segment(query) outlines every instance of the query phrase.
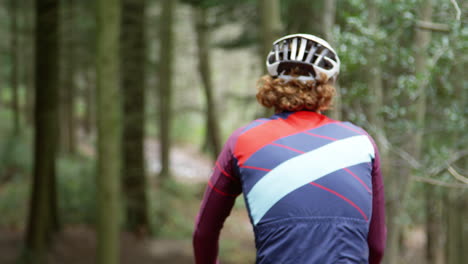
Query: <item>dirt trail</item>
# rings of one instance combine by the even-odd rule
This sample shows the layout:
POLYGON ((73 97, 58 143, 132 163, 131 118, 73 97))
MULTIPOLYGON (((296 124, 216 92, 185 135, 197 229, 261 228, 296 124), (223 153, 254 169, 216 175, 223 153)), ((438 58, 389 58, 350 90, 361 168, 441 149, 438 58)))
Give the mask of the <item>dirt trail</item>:
MULTIPOLYGON (((195 146, 174 146, 171 151, 171 162, 170 167, 173 174, 177 179, 183 181, 184 183, 191 182, 205 182, 208 178, 213 165, 213 162, 207 157, 198 151, 195 146)), ((149 139, 145 141, 145 154, 147 166, 150 175, 157 175, 161 168, 159 150, 160 145, 158 141, 153 139, 149 139)))
MULTIPOLYGON (((207 156, 200 153, 194 145, 185 145, 183 146, 177 145, 172 147, 170 155, 170 167, 172 172, 175 177, 183 182, 206 182, 210 174, 213 164, 213 162, 207 156)), ((161 168, 160 159, 160 153, 159 151, 160 145, 157 139, 150 138, 145 141, 145 157, 148 174, 153 176, 158 174, 161 168)), ((80 152, 85 155, 92 157, 95 157, 95 150, 93 146, 88 143, 83 139, 79 147, 80 152)))

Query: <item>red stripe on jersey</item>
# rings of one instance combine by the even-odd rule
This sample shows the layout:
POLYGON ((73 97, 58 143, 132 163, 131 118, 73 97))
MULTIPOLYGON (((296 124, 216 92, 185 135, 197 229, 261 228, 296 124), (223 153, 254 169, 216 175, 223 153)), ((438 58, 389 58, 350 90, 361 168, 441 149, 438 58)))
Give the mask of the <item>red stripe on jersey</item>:
POLYGON ((240 180, 236 178, 227 173, 225 170, 223 170, 219 163, 216 161, 215 163, 217 167, 222 173, 223 174, 227 177, 233 180, 238 181, 240 180))
POLYGON ((301 153, 302 154, 306 152, 304 152, 291 147, 285 145, 274 143, 270 143, 270 145, 272 145, 284 148, 291 150, 295 152, 301 153))
POLYGON ((237 195, 230 194, 222 191, 215 187, 211 182, 212 181, 208 181, 208 186, 210 187, 216 192, 224 196, 237 197, 237 195))
POLYGON ((362 184, 369 193, 373 193, 372 192, 368 186, 355 174, 350 170, 348 168, 344 168, 344 170, 350 174, 362 184))
POLYGON ((268 172, 272 170, 264 168, 263 168, 251 166, 246 166, 244 165, 239 167, 244 168, 257 170, 266 171, 268 172))
POLYGON ((368 221, 368 218, 362 210, 353 202, 344 196, 335 191, 328 188, 324 186, 318 184, 314 182, 311 182, 310 184, 320 188, 333 194, 339 197, 347 202, 352 206, 355 208, 356 208, 366 221, 368 221))
POLYGON ((296 112, 290 115, 285 119, 275 119, 257 126, 240 135, 234 149, 234 154, 238 160, 240 167, 256 152, 265 146, 281 138, 306 131, 329 123, 335 123, 336 121, 315 112, 305 111, 299 111, 301 112, 296 112))
POLYGON ((354 128, 343 123, 336 123, 339 125, 353 131, 363 135, 367 135, 364 131, 354 128))
POLYGON ((302 132, 308 135, 315 136, 313 137, 318 137, 334 141, 338 140, 335 138, 330 137, 316 134, 305 131, 306 132, 302 132))

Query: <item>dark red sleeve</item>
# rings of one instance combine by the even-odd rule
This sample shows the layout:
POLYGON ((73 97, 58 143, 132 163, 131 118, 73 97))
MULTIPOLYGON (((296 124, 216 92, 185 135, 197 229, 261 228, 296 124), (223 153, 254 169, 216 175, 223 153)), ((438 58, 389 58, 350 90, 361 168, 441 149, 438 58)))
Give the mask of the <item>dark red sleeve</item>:
POLYGON ((228 217, 237 197, 242 191, 240 180, 235 172, 234 157, 232 152, 237 137, 241 130, 241 128, 231 135, 219 156, 214 167, 213 172, 208 182, 199 213, 196 220, 193 241, 194 255, 196 264, 212 264, 217 263, 219 235, 225 220, 228 217))
POLYGON ((382 178, 380 163, 380 158, 377 147, 374 141, 372 139, 372 144, 374 145, 375 153, 375 157, 373 162, 372 173, 372 191, 373 195, 372 210, 372 214, 368 236, 369 254, 369 264, 379 264, 382 260, 386 242, 385 208, 384 191, 383 176, 382 178))

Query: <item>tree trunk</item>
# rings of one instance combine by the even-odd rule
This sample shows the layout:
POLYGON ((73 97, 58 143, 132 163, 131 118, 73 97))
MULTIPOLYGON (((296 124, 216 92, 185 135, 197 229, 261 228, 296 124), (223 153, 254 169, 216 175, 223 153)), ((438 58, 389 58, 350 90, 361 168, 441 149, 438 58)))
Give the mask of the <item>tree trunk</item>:
POLYGON ((119 45, 120 23, 120 0, 97 0, 97 59, 96 63, 97 69, 97 104, 98 154, 96 182, 97 196, 97 264, 119 264, 119 250, 120 188, 121 155, 121 108, 119 82, 119 45))
POLYGON ((426 185, 424 193, 425 195, 426 228, 426 258, 427 264, 442 264, 441 261, 443 260, 441 255, 443 248, 443 232, 441 215, 440 211, 441 203, 441 198, 438 193, 436 187, 431 185, 426 185))
MULTIPOLYGON (((282 27, 280 13, 280 4, 278 0, 259 0, 260 20, 261 18, 260 31, 260 37, 261 41, 260 54, 261 65, 265 65, 264 64, 266 57, 272 48, 273 41, 280 37, 282 32, 282 27)), ((266 71, 265 66, 263 66, 264 71, 266 71)))
POLYGON ((22 52, 23 55, 22 62, 26 65, 24 71, 24 85, 26 89, 24 101, 25 105, 24 114, 24 118, 27 123, 32 126, 34 121, 34 100, 35 94, 34 81, 35 83, 34 76, 35 54, 33 42, 34 28, 34 13, 33 9, 35 0, 27 0, 25 5, 21 6, 28 11, 23 13, 23 21, 26 33, 23 39, 23 45, 20 45, 24 52, 22 52))
POLYGON ((93 73, 86 70, 85 69, 84 78, 85 83, 84 94, 85 109, 84 120, 84 131, 85 131, 87 135, 89 135, 93 132, 94 128, 93 126, 96 122, 95 121, 95 96, 94 92, 95 88, 94 83, 93 73))
MULTIPOLYGON (((334 41, 333 28, 335 24, 336 8, 336 0, 324 0, 324 7, 322 21, 322 28, 323 32, 322 33, 326 41, 330 43, 333 47, 334 41)), ((338 82, 335 85, 336 93, 333 104, 333 108, 330 113, 332 118, 338 120, 342 118, 341 94, 340 89, 338 82)))
POLYGON ((35 42, 36 49, 35 85, 36 89, 35 112, 34 160, 32 194, 25 243, 26 263, 45 263, 47 251, 56 219, 56 207, 55 177, 56 141, 58 130, 58 118, 57 114, 58 92, 57 86, 58 76, 58 59, 57 55, 58 41, 58 14, 59 4, 57 0, 36 0, 36 27, 35 42))
POLYGON ((18 66, 19 62, 18 57, 18 33, 19 35, 18 26, 18 6, 17 0, 10 0, 11 14, 11 32, 10 30, 11 38, 11 81, 10 83, 12 96, 12 100, 11 105, 13 130, 16 135, 20 129, 19 109, 18 80, 18 66))
POLYGON ((61 49, 62 57, 61 61, 62 63, 61 71, 62 69, 61 94, 60 98, 61 104, 61 109, 60 114, 61 124, 60 135, 63 151, 69 154, 74 154, 76 151, 76 143, 75 110, 74 104, 75 90, 74 73, 76 69, 75 64, 76 57, 75 56, 75 27, 74 12, 75 14, 74 5, 76 4, 74 0, 68 0, 70 1, 65 1, 62 10, 62 23, 63 27, 61 31, 61 43, 63 48, 61 49))
MULTIPOLYGON (((376 127, 379 132, 384 132, 384 121, 381 115, 381 110, 384 105, 384 96, 383 89, 382 72, 379 57, 380 52, 378 49, 378 45, 374 45, 369 51, 368 57, 370 71, 368 77, 368 88, 370 92, 371 96, 370 111, 369 119, 372 125, 376 127)), ((369 15, 368 22, 369 20, 369 27, 372 33, 371 35, 376 35, 379 27, 379 11, 376 2, 371 0, 367 0, 367 3, 369 15)))
MULTIPOLYGON (((389 233, 385 257, 388 263, 397 263, 400 258, 399 248, 400 232, 400 226, 397 222, 401 213, 401 201, 399 185, 401 180, 398 172, 392 174, 389 165, 391 162, 388 147, 385 142, 387 137, 386 134, 385 122, 381 114, 381 109, 385 106, 382 72, 379 56, 380 52, 377 45, 373 45, 368 51, 369 65, 370 70, 368 76, 368 84, 369 94, 371 95, 370 110, 368 117, 377 143, 379 147, 379 152, 382 166, 381 167, 385 182, 386 189, 387 225, 389 233)), ((367 0, 368 12, 368 21, 372 36, 376 36, 380 24, 378 3, 372 0, 367 0)))
POLYGON ((327 4, 326 1, 310 0, 290 0, 284 1, 286 4, 286 16, 285 22, 286 28, 286 32, 293 33, 310 33, 316 35, 323 32, 322 23, 323 21, 322 16, 325 9, 324 2, 327 4))
POLYGON ((213 158, 216 158, 221 149, 221 143, 219 125, 217 117, 217 112, 213 92, 214 94, 211 74, 210 47, 210 29, 207 21, 207 17, 208 10, 203 7, 194 7, 194 13, 195 27, 197 35, 198 54, 199 64, 199 71, 202 81, 204 89, 206 104, 206 118, 207 122, 206 131, 206 139, 213 158))
MULTIPOLYGON (((415 159, 420 160, 423 152, 423 146, 422 144, 425 130, 426 100, 427 94, 426 90, 427 86, 427 79, 430 78, 427 64, 427 49, 431 39, 431 32, 427 30, 416 29, 415 42, 415 76, 417 77, 418 93, 418 97, 416 101, 415 118, 416 129, 415 130, 414 137, 411 143, 412 147, 411 152, 415 159)), ((433 240, 439 236, 434 232, 438 230, 435 229, 436 224, 433 210, 433 205, 428 205, 426 208, 426 260, 428 264, 434 264, 436 260, 434 255, 436 248, 435 240, 433 240)), ((432 0, 431 0, 420 6, 420 15, 422 21, 430 21, 432 16, 432 0)), ((423 189, 428 203, 435 194, 433 192, 434 188, 430 187, 423 189)))
MULTIPOLYGON (((416 129, 412 143, 413 149, 412 153, 416 159, 420 158, 422 150, 422 143, 425 125, 426 107, 426 94, 427 80, 430 76, 428 71, 427 58, 428 56, 427 51, 431 38, 431 32, 427 30, 416 29, 415 42, 415 75, 418 79, 418 97, 416 103, 415 117, 416 129)), ((428 0, 424 5, 421 5, 420 14, 421 12, 421 20, 426 21, 430 21, 432 16, 432 0, 428 0)))
POLYGON ((129 230, 139 235, 146 235, 149 229, 148 206, 148 201, 146 193, 146 182, 144 152, 145 96, 145 66, 146 56, 144 27, 145 19, 145 0, 122 0, 122 30, 121 41, 122 45, 121 50, 122 83, 124 108, 123 117, 123 136, 122 140, 123 148, 123 188, 126 198, 126 225, 129 230))
MULTIPOLYGON (((445 264, 458 264, 465 263, 468 258, 468 222, 466 221, 468 218, 468 198, 467 200, 468 190, 448 190, 445 192, 444 207, 444 213, 446 241, 445 246, 445 264)), ((463 84, 463 82, 455 82, 455 94, 457 97, 453 103, 456 104, 456 108, 463 112, 464 106, 466 109, 466 102, 468 99, 468 91, 463 84)), ((455 148, 466 133, 465 129, 468 123, 467 119, 464 120, 456 125, 460 128, 456 133, 453 134, 453 145, 455 148)), ((456 78, 463 75, 468 63, 466 61, 456 65, 454 77, 456 78)), ((468 170, 468 157, 466 157, 459 161, 457 167, 465 171, 465 177, 468 170)), ((457 146, 462 149, 467 146, 466 145, 457 146)))
MULTIPOLYGON (((258 0, 258 6, 260 17, 260 38, 261 42, 259 53, 260 60, 260 64, 264 72, 266 72, 265 61, 268 54, 272 48, 273 42, 281 36, 282 32, 282 27, 280 13, 280 4, 279 0, 258 0)), ((266 108, 261 115, 269 116, 273 113, 272 110, 266 108)))
POLYGON ((447 236, 446 247, 446 264, 465 264, 468 256, 466 252, 467 247, 464 236, 466 233, 466 217, 467 215, 466 210, 468 209, 466 205, 466 193, 464 196, 462 192, 447 192, 446 203, 448 205, 450 205, 445 207, 446 211, 445 213, 446 217, 446 224, 445 224, 447 236))
POLYGON ((159 98, 160 116, 160 145, 161 163, 160 180, 163 181, 170 178, 170 160, 171 134, 172 98, 172 88, 173 43, 173 20, 175 5, 175 1, 171 0, 162 0, 162 7, 160 39, 160 61, 159 84, 159 88, 160 94, 159 98))
POLYGON ((77 3, 76 0, 70 0, 68 5, 69 21, 68 25, 69 29, 68 44, 69 51, 68 62, 68 66, 66 69, 67 74, 68 86, 63 90, 68 90, 66 98, 67 106, 66 111, 68 132, 67 136, 68 146, 68 153, 72 154, 76 154, 76 135, 77 129, 76 125, 75 112, 76 85, 75 78, 75 71, 77 70, 76 63, 77 58, 76 55, 76 22, 75 18, 76 6, 77 3))

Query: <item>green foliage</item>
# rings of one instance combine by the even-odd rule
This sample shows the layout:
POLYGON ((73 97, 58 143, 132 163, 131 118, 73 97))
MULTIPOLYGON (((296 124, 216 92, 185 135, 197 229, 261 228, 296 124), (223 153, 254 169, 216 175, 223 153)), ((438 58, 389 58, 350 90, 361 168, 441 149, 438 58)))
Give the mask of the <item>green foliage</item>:
POLYGON ((80 223, 93 224, 95 220, 96 204, 95 169, 95 165, 93 160, 87 157, 80 157, 66 157, 58 159, 57 170, 59 213, 61 220, 65 223, 80 223))
POLYGON ((149 191, 151 213, 150 214, 152 229, 156 231, 156 236, 169 238, 181 239, 191 237, 193 231, 194 221, 194 216, 199 208, 199 199, 202 195, 202 189, 201 185, 195 184, 186 184, 180 183, 173 179, 169 179, 163 183, 161 187, 155 190, 149 191), (163 214, 165 219, 160 218, 163 214))
POLYGON ((21 135, 7 133, 9 134, 2 138, 5 140, 0 142, 0 184, 4 181, 8 181, 9 178, 19 176, 23 177, 29 174, 31 170, 32 166, 32 155, 30 151, 31 143, 29 137, 21 135))
POLYGON ((172 125, 173 127, 172 131, 173 135, 172 137, 176 142, 196 144, 200 144, 204 137, 205 133, 205 122, 201 116, 193 113, 187 112, 188 113, 183 113, 178 116, 174 121, 172 125))
POLYGON ((6 184, 0 185, 0 227, 6 227, 15 228, 19 229, 23 227, 27 217, 28 210, 30 190, 29 185, 29 180, 24 178, 14 178, 6 184))
MULTIPOLYGON (((32 134, 29 128, 25 127, 20 134, 10 134, 10 122, 0 122, 0 211, 2 215, 0 222, 0 226, 23 226, 23 222, 27 219, 27 209, 29 205, 30 193, 30 181, 32 169, 32 134)), ((57 176, 58 196, 60 220, 65 223, 93 223, 95 216, 95 202, 94 163, 91 157, 78 157, 59 157, 57 163, 57 176)), ((1 110, 0 114, 1 120, 9 120, 8 111, 1 110)))
MULTIPOLYGON (((27 210, 29 199, 28 199, 30 190, 29 185, 29 177, 32 167, 31 140, 30 131, 26 130, 19 134, 12 134, 11 122, 0 122, 0 213, 2 217, 0 217, 0 226, 18 227, 22 227, 24 222, 27 218, 27 210)), ((0 109, 0 120, 10 120, 10 112, 4 109, 0 109)))

